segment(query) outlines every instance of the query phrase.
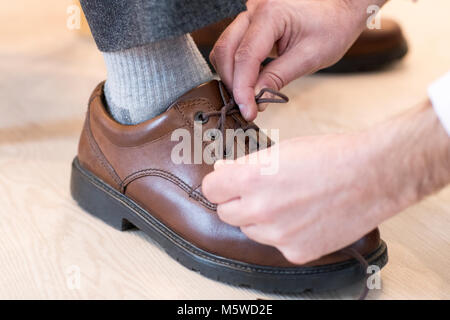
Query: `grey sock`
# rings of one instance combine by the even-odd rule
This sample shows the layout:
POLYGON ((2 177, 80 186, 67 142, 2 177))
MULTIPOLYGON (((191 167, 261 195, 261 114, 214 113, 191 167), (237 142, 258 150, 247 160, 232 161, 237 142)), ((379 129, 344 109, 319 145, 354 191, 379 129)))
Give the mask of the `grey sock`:
POLYGON ((121 51, 103 53, 108 73, 105 89, 105 97, 112 117, 117 121, 123 124, 136 124, 152 118, 164 112, 169 106, 173 102, 184 93, 200 84, 213 79, 212 73, 189 34, 179 37, 121 51))

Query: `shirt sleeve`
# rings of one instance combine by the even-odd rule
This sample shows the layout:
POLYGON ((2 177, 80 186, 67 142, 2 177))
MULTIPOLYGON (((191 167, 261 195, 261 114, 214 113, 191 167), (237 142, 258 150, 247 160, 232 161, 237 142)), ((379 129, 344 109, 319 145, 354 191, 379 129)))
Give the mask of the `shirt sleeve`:
POLYGON ((448 73, 431 84, 428 89, 428 95, 434 109, 438 117, 444 128, 450 137, 450 71, 448 73))

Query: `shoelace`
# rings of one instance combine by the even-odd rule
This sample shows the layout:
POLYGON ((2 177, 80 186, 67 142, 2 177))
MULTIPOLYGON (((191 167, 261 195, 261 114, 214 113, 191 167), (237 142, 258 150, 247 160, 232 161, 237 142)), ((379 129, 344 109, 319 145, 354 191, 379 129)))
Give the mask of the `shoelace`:
MULTIPOLYGON (((219 116, 219 119, 217 124, 216 129, 220 131, 223 137, 225 137, 226 121, 228 116, 231 116, 235 114, 239 114, 240 111, 232 96, 227 101, 225 93, 225 89, 224 85, 220 80, 219 86, 221 97, 224 104, 220 111, 200 112, 195 115, 195 120, 200 121, 204 124, 208 121, 210 117, 219 116)), ((264 88, 255 96, 255 100, 257 104, 266 103, 286 103, 290 100, 287 96, 275 90, 268 88, 264 88), (263 98, 264 93, 269 93, 278 98, 263 98)), ((240 123, 240 128, 245 131, 251 129, 257 130, 258 128, 255 124, 246 122, 236 117, 236 118, 240 123)))
MULTIPOLYGON (((219 116, 219 120, 217 124, 216 129, 220 130, 222 137, 225 137, 225 126, 227 117, 235 114, 239 114, 240 111, 232 96, 227 100, 225 94, 225 89, 223 84, 220 80, 219 86, 221 97, 224 104, 220 111, 202 112, 196 114, 196 120, 206 123, 210 117, 219 116)), ((268 88, 263 88, 255 97, 256 104, 269 103, 285 103, 289 102, 289 98, 285 95, 275 90, 268 88), (274 97, 267 98, 263 98, 265 93, 269 93, 274 97)), ((369 290, 367 286, 367 282, 368 276, 367 272, 368 264, 367 260, 355 249, 347 247, 341 250, 342 253, 351 257, 357 260, 361 266, 364 274, 364 288, 358 300, 364 300, 367 296, 369 290)), ((252 128, 256 129, 258 128, 255 124, 240 120, 240 118, 236 118, 240 123, 240 127, 245 131, 252 128)))
POLYGON ((352 248, 348 247, 347 248, 341 249, 341 252, 357 260, 359 263, 362 269, 362 271, 364 275, 364 286, 363 291, 359 297, 358 300, 363 300, 367 297, 369 290, 367 285, 367 281, 369 276, 367 273, 367 268, 368 270, 369 265, 366 259, 356 250, 352 248))

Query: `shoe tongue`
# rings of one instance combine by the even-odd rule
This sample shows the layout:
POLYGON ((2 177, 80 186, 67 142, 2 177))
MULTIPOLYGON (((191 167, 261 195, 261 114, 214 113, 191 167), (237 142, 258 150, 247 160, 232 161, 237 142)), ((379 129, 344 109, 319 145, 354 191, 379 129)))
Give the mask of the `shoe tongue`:
MULTIPOLYGON (((176 102, 181 102, 187 100, 197 99, 199 98, 208 99, 215 110, 220 110, 224 103, 221 94, 220 88, 219 81, 213 80, 202 84, 197 87, 192 89, 180 97, 176 102)), ((223 84, 223 91, 225 100, 228 101, 230 98, 230 96, 225 88, 223 84)))
MULTIPOLYGON (((220 82, 216 80, 212 80, 201 85, 187 92, 177 100, 177 103, 195 99, 207 99, 215 110, 220 110, 224 105, 224 99, 227 103, 231 97, 224 85, 221 85, 223 89, 221 94, 220 82), (224 97, 222 98, 222 92, 224 97)), ((248 124, 238 112, 226 118, 225 129, 237 129, 248 124)), ((232 140, 233 148, 240 149, 244 154, 248 154, 250 151, 248 143, 244 140, 245 146, 237 146, 236 141, 232 140)), ((219 117, 215 117, 214 121, 209 121, 202 127, 205 129, 211 129, 215 127, 219 117)), ((263 134, 263 138, 267 139, 269 145, 271 144, 270 139, 263 134)), ((229 150, 229 145, 226 150, 229 150)), ((262 133, 256 133, 260 135, 262 133)))

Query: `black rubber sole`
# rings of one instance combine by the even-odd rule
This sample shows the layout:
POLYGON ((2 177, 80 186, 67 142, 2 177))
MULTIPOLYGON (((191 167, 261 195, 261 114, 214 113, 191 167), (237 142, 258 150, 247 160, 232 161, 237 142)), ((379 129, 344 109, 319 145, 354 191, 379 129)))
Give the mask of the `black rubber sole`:
MULTIPOLYGON (((170 256, 189 269, 196 271, 211 279, 243 287, 274 293, 300 293, 306 291, 318 292, 340 288, 360 280, 364 277, 360 264, 355 260, 347 262, 317 267, 276 268, 249 264, 214 255, 196 247, 182 238, 159 221, 129 198, 117 191, 83 168, 75 157, 72 164, 71 185, 71 192, 72 196, 82 208, 117 229, 121 231, 136 227, 143 231, 158 243, 170 256)), ((376 251, 365 257, 370 265, 376 265, 382 268, 387 262, 387 248, 384 241, 376 251)))

